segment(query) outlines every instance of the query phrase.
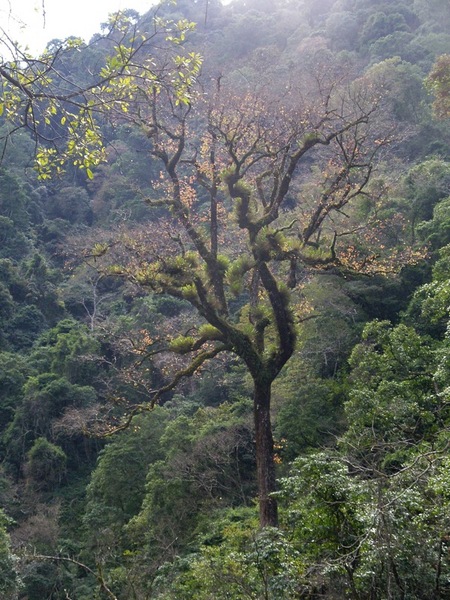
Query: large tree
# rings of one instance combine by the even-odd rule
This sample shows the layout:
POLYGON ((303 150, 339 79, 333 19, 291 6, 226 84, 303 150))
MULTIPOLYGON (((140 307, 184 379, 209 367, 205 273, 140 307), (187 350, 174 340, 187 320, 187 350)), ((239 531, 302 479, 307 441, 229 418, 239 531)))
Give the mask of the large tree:
POLYGON ((372 202, 367 191, 376 152, 385 145, 385 133, 374 125, 379 96, 368 93, 367 83, 337 86, 335 76, 317 81, 304 75, 301 84, 308 87, 307 100, 293 87, 281 101, 267 87, 237 95, 219 79, 213 91, 202 89, 201 96, 192 89, 189 103, 179 103, 169 85, 158 90, 139 88, 140 100, 128 111, 134 124, 145 129, 151 141, 150 153, 162 162, 163 199, 157 200, 170 210, 157 226, 129 244, 133 257, 127 262, 119 258, 112 270, 157 293, 167 294, 189 302, 202 320, 186 334, 152 341, 145 351, 150 355, 169 351, 186 357, 165 386, 154 392, 151 405, 182 380, 200 370, 203 364, 224 352, 235 353, 245 364, 253 383, 254 421, 261 525, 276 525, 275 472, 271 416, 271 386, 296 348, 299 295, 294 288, 314 269, 348 268, 353 260, 360 266, 371 258, 347 242, 357 230, 362 238, 363 227, 350 208, 363 194, 365 204, 372 202))
POLYGON ((113 41, 113 52, 95 78, 83 88, 69 80, 60 69, 61 50, 36 62, 28 61, 28 69, 4 65, 0 70, 6 90, 4 106, 13 121, 31 126, 36 139, 48 139, 37 155, 42 177, 50 177, 49 167, 55 156, 58 169, 68 160, 92 177, 91 167, 104 156, 100 121, 141 128, 149 139, 148 152, 159 160, 162 167, 157 203, 168 209, 157 224, 144 225, 145 232, 126 233, 120 244, 99 243, 90 254, 100 263, 107 253, 110 270, 156 293, 167 294, 189 303, 199 318, 187 334, 148 340, 142 354, 148 357, 164 352, 181 355, 165 385, 151 393, 147 403, 130 408, 124 427, 138 411, 151 407, 184 378, 192 375, 223 352, 234 353, 244 362, 253 383, 254 421, 261 526, 278 525, 273 445, 271 422, 271 386, 295 350, 302 300, 296 288, 306 281, 311 270, 360 268, 369 266, 375 256, 363 248, 363 220, 375 219, 380 195, 368 193, 376 153, 385 146, 390 134, 380 92, 370 79, 352 82, 343 72, 324 64, 314 64, 311 72, 265 74, 262 85, 236 91, 222 76, 198 81, 200 58, 179 45, 189 24, 174 25, 160 37, 140 35, 132 18, 116 19, 108 39, 113 41), (130 250, 127 255, 117 256, 117 248, 130 250), (55 74, 59 77, 59 90, 55 88, 55 74))

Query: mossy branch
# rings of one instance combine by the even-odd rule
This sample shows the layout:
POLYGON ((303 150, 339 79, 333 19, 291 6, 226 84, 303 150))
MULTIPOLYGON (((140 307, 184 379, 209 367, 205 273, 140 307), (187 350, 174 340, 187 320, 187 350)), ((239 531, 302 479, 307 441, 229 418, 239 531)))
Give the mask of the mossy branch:
POLYGON ((187 367, 176 372, 171 381, 167 384, 156 391, 153 396, 150 403, 152 409, 163 394, 176 388, 180 381, 185 378, 193 376, 204 363, 214 358, 223 351, 231 350, 230 346, 225 344, 221 344, 208 351, 204 350, 200 352, 195 356, 187 367))

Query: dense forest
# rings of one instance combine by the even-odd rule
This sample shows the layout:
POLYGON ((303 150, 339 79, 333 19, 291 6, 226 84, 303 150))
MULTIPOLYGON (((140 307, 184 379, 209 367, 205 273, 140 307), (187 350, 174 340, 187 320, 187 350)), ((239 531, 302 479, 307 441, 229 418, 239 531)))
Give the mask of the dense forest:
POLYGON ((291 600, 437 600, 450 598, 450 10, 449 0, 231 0, 179 0, 154 6, 143 16, 132 10, 111 15, 88 44, 76 38, 52 40, 38 58, 4 37, 0 70, 0 592, 1 600, 291 600))

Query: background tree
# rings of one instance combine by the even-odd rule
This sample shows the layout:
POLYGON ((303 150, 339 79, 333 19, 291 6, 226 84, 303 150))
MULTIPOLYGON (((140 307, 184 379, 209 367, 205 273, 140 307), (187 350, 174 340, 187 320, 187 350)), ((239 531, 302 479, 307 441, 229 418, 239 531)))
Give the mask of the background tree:
POLYGON ((442 119, 448 118, 450 115, 450 55, 444 54, 437 59, 433 66, 433 68, 428 77, 427 82, 429 89, 431 89, 435 96, 433 107, 437 116, 442 119))

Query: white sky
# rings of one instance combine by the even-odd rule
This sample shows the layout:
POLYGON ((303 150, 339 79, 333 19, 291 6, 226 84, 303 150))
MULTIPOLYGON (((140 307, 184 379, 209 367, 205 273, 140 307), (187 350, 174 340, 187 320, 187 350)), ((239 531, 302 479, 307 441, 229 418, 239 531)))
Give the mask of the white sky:
POLYGON ((120 9, 133 8, 143 15, 154 4, 154 0, 0 0, 0 27, 15 41, 19 41, 22 46, 27 46, 33 54, 40 52, 44 49, 48 41, 56 38, 63 39, 73 35, 84 39, 88 41, 93 34, 100 31, 100 23, 105 22, 109 13, 115 12, 120 9), (45 19, 43 13, 43 5, 45 9, 45 19))

